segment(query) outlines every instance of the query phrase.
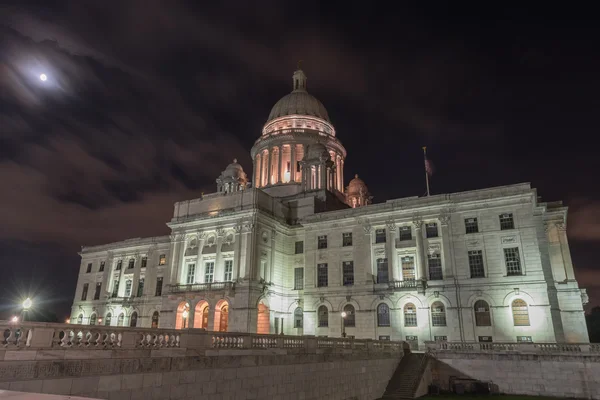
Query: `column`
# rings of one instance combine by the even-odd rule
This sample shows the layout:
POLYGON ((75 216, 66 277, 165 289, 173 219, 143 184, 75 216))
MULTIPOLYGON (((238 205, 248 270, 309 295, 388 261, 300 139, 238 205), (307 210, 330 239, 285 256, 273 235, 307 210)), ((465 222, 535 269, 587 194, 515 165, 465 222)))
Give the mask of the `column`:
POLYGON ((558 234, 562 256, 565 274, 567 281, 571 281, 575 280, 575 278, 572 260, 566 232, 566 223, 556 223, 556 227, 558 234))
POLYGON ((444 265, 443 266, 443 279, 451 279, 453 276, 453 261, 451 256, 450 247, 451 243, 450 238, 450 231, 449 227, 450 219, 450 214, 445 214, 440 216, 441 229, 442 237, 442 247, 444 265))
POLYGON ((339 156, 336 155, 335 163, 336 165, 336 173, 338 184, 338 190, 342 191, 343 193, 343 189, 341 189, 340 183, 342 183, 342 180, 340 174, 341 169, 340 164, 340 160, 339 156))
POLYGON ((156 276, 157 275, 158 257, 157 259, 158 252, 154 244, 147 254, 147 264, 145 276, 145 284, 144 286, 143 295, 148 296, 152 296, 154 295, 156 276))
POLYGON ((254 161, 253 180, 253 187, 258 187, 259 177, 259 156, 258 152, 255 156, 254 161))
POLYGON ((271 185, 272 167, 272 156, 273 150, 269 148, 268 151, 268 156, 267 175, 267 186, 270 185, 271 185))
POLYGON ((327 172, 325 163, 321 163, 320 167, 319 165, 320 175, 320 189, 326 189, 327 187, 327 172))
POLYGON ((332 187, 337 190, 339 190, 337 182, 337 169, 334 162, 334 165, 330 168, 332 168, 332 187))
POLYGON ((296 145, 297 144, 293 143, 290 146, 290 182, 296 182, 295 178, 297 165, 296 158, 296 145))
POLYGON ((389 276, 392 281, 400 281, 400 275, 398 272, 397 260, 396 243, 396 227, 395 223, 391 221, 387 223, 387 240, 386 238, 387 250, 388 266, 390 270, 389 276))
POLYGON ((234 228, 235 232, 234 238, 235 244, 233 262, 232 280, 236 281, 240 276, 240 272, 241 250, 241 245, 242 247, 241 240, 242 236, 241 235, 242 226, 237 224, 234 228))
POLYGON ((223 241, 225 234, 225 229, 217 229, 216 250, 215 265, 213 278, 213 282, 222 282, 224 279, 224 269, 222 263, 222 254, 221 249, 223 241))
POLYGON ((373 247, 372 243, 373 243, 371 232, 372 232, 372 227, 367 224, 362 226, 365 234, 365 239, 367 242, 368 249, 368 253, 366 265, 368 265, 368 269, 366 269, 367 274, 365 278, 366 278, 366 284, 372 284, 375 282, 374 277, 376 273, 374 275, 373 251, 373 247))
POLYGON ((343 190, 343 172, 344 164, 344 160, 340 159, 340 179, 342 183, 342 192, 343 190))
POLYGON ((272 283, 274 279, 274 272, 275 250, 276 243, 275 242, 277 234, 277 233, 274 229, 271 232, 271 251, 269 265, 269 272, 265 279, 268 277, 268 282, 272 283))
POLYGON ((101 295, 100 299, 104 301, 105 297, 104 294, 108 294, 110 297, 112 286, 112 281, 113 265, 114 261, 112 252, 108 252, 105 262, 104 270, 102 276, 102 282, 101 295))
POLYGON ((181 242, 183 238, 183 235, 175 234, 171 234, 171 243, 170 250, 169 254, 171 263, 169 270, 169 276, 164 278, 164 284, 169 284, 174 285, 179 284, 179 268, 180 270, 179 261, 179 254, 181 250, 181 242))
POLYGON ((257 187, 262 187, 263 185, 263 168, 264 158, 264 154, 262 151, 260 154, 259 164, 259 169, 257 173, 259 177, 258 183, 257 187))
POLYGON ((279 164, 277 181, 280 185, 283 181, 282 178, 284 173, 283 158, 283 146, 281 145, 278 146, 279 160, 278 158, 279 164))
POLYGON ((413 224, 415 229, 416 245, 416 269, 417 275, 416 279, 427 280, 427 271, 426 267, 427 257, 424 258, 425 252, 423 241, 423 230, 422 232, 423 221, 419 219, 414 219, 413 224))
MULTIPOLYGON (((134 272, 132 281, 132 285, 131 294, 133 297, 137 297, 137 292, 139 281, 141 269, 141 258, 140 254, 135 256, 134 272)), ((140 314, 137 316, 139 317, 142 315, 140 314)), ((146 269, 148 268, 147 266, 146 269)))

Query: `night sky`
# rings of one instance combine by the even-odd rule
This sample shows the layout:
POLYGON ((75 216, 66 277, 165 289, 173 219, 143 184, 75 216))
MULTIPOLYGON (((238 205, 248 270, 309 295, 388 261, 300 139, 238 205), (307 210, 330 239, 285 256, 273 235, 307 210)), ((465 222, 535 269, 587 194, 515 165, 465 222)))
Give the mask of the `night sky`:
POLYGON ((291 76, 299 59, 308 78, 308 91, 323 102, 347 152, 345 184, 357 173, 364 179, 377 202, 425 193, 421 145, 426 145, 435 170, 431 183, 432 193, 454 192, 530 181, 544 201, 563 200, 570 208, 568 231, 578 282, 590 292, 590 306, 600 305, 600 267, 597 262, 600 243, 600 190, 597 179, 600 163, 595 138, 600 132, 600 62, 598 22, 581 18, 593 10, 570 15, 563 3, 560 9, 462 9, 436 2, 429 9, 405 6, 388 9, 380 2, 289 1, 240 2, 196 2, 141 0, 115 1, 43 1, 0 5, 0 245, 0 318, 10 316, 16 303, 29 294, 62 319, 68 314, 74 293, 81 245, 94 245, 136 237, 167 234, 174 203, 216 190, 215 178, 234 157, 251 173, 250 149, 276 100, 291 91, 291 76), (40 73, 48 74, 46 83, 39 79, 40 73))

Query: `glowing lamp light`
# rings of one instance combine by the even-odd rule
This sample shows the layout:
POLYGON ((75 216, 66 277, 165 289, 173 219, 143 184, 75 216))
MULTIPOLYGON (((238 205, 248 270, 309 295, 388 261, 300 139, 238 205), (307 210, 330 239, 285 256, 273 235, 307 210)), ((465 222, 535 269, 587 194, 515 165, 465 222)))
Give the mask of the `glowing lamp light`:
POLYGON ((39 78, 40 78, 41 81, 45 82, 47 79, 47 75, 42 73, 39 78))
POLYGON ((31 299, 29 298, 27 298, 22 304, 23 308, 26 310, 28 310, 32 305, 33 304, 31 299))
POLYGON ((341 317, 344 318, 348 315, 347 314, 346 312, 341 312, 341 317))
POLYGON ((189 314, 189 312, 186 308, 186 310, 184 310, 182 314, 183 318, 187 319, 189 314))
POLYGON ((15 323, 18 322, 18 318, 17 316, 13 316, 11 320, 14 324, 15 323))
POLYGON ((98 324, 101 324, 102 322, 102 318, 98 318, 98 324))
POLYGON ((71 321, 70 318, 67 318, 65 322, 65 323, 70 324, 71 321))

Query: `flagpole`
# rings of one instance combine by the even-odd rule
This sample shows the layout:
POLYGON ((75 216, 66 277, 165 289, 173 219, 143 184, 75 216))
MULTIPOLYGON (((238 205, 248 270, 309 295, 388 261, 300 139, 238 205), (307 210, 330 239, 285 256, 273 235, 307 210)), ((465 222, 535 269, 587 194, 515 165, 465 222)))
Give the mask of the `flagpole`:
POLYGON ((424 146, 422 147, 424 154, 425 168, 426 186, 427 192, 427 196, 430 196, 429 179, 428 180, 429 174, 427 170, 427 163, 426 146, 424 146))

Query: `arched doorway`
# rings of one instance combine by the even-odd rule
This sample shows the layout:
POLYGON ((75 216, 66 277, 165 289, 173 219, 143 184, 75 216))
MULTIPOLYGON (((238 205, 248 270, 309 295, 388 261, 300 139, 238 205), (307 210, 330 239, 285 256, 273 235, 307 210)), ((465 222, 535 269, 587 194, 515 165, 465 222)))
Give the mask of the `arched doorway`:
POLYGON ((270 334, 270 311, 268 306, 261 302, 258 306, 257 327, 257 334, 270 334))
POLYGON ((194 323, 194 328, 199 328, 208 329, 209 304, 205 300, 198 302, 195 308, 194 323))
POLYGON ((189 328, 189 313, 190 307, 189 303, 185 302, 181 302, 177 309, 176 320, 176 329, 184 329, 189 328))
POLYGON ((157 311, 155 311, 152 316, 151 324, 151 328, 158 328, 159 324, 159 312, 157 311))
POLYGON ((137 312, 133 312, 130 317, 130 327, 137 327, 138 314, 137 312))
POLYGON ((227 332, 228 330, 228 318, 229 306, 228 302, 224 300, 220 300, 217 304, 215 308, 214 323, 214 331, 227 332))

